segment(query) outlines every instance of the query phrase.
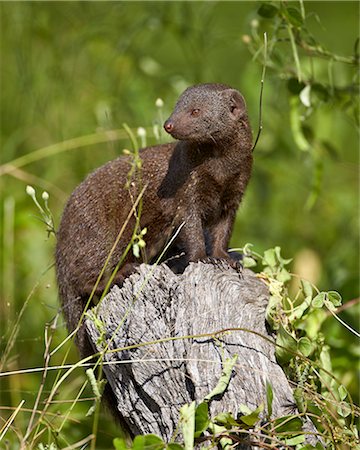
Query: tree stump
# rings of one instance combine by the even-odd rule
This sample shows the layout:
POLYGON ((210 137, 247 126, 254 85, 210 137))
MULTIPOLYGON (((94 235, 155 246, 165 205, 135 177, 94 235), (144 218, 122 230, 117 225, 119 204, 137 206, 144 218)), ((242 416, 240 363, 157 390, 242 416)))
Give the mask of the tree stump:
MULTIPOLYGON (((177 428, 180 407, 195 400, 198 404, 209 394, 219 381, 225 359, 237 354, 238 358, 227 388, 222 397, 211 400, 209 408, 211 418, 221 412, 230 412, 236 418, 241 403, 253 410, 262 403, 266 406, 266 381, 271 384, 273 391, 272 416, 278 417, 293 413, 296 409, 291 387, 283 371, 275 360, 275 346, 259 335, 272 339, 266 328, 265 313, 269 295, 267 287, 252 271, 245 269, 240 275, 225 262, 216 263, 190 263, 182 275, 176 275, 165 265, 156 266, 140 265, 138 271, 125 280, 121 288, 115 286, 103 300, 98 310, 98 315, 104 324, 109 349, 126 348, 121 351, 106 354, 103 369, 117 403, 120 419, 134 435, 154 433, 169 441, 177 428), (238 329, 250 330, 256 333, 238 329)), ((86 326, 95 350, 102 351, 98 342, 99 332, 93 322, 87 319, 86 326)), ((241 447, 245 449, 255 448, 249 444, 241 447)), ((308 435, 307 442, 314 442, 314 438, 308 435)), ((309 422, 304 428, 314 430, 309 422)))

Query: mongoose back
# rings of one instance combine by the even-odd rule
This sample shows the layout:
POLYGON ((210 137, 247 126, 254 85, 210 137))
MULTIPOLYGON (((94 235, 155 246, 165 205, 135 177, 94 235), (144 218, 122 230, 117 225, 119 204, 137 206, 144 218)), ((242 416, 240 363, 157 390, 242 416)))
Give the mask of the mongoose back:
MULTIPOLYGON (((181 227, 173 245, 184 253, 183 264, 208 257, 223 258, 234 264, 227 251, 236 212, 249 180, 252 166, 252 136, 244 99, 238 91, 222 84, 201 84, 186 89, 179 99, 171 116, 164 124, 164 128, 177 142, 144 148, 139 152, 142 161, 141 178, 144 189, 140 222, 141 229, 146 228, 146 260, 150 261, 159 254, 174 233, 181 227)), ((65 208, 57 236, 56 263, 57 278, 62 308, 70 332, 77 327, 87 302, 107 258, 140 190, 135 176, 129 188, 125 187, 131 165, 131 157, 123 155, 95 170, 77 187, 70 197, 65 208)), ((131 240, 136 222, 134 215, 130 219, 110 258, 107 269, 96 290, 96 295, 101 295, 113 271, 131 240)), ((130 250, 111 284, 121 284, 140 262, 130 250)), ((77 333, 77 342, 82 358, 93 353, 82 325, 77 333)))

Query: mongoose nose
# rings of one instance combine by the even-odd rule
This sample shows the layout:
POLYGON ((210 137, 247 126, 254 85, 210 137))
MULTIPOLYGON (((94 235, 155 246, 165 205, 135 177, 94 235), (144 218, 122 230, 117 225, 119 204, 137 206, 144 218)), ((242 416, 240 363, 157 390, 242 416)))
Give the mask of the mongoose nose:
POLYGON ((172 121, 168 119, 164 124, 164 129, 169 133, 173 130, 174 126, 172 121))

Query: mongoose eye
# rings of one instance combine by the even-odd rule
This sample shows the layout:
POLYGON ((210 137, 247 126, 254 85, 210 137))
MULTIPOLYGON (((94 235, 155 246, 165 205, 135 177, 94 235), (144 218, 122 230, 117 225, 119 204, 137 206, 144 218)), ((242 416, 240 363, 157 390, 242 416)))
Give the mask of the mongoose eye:
POLYGON ((195 110, 194 108, 191 112, 191 116, 198 116, 200 112, 200 110, 195 108, 195 110))

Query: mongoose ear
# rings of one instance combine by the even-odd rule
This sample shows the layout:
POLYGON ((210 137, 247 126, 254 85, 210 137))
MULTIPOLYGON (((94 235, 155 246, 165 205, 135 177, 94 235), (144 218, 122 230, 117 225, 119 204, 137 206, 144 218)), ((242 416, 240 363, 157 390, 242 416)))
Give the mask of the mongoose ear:
POLYGON ((237 90, 233 89, 227 89, 226 92, 228 96, 229 100, 229 105, 231 114, 236 118, 239 118, 243 116, 246 112, 246 105, 245 101, 243 97, 237 90))

